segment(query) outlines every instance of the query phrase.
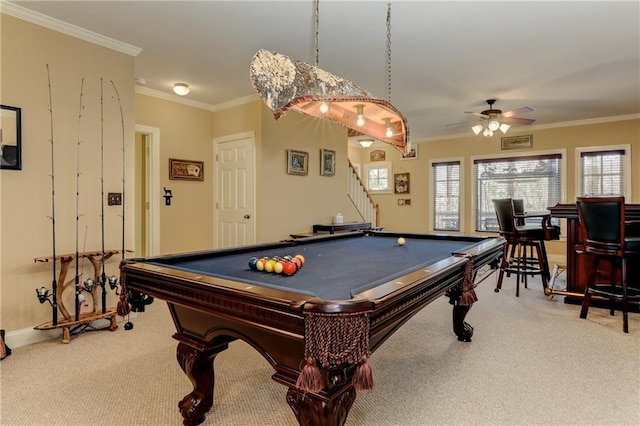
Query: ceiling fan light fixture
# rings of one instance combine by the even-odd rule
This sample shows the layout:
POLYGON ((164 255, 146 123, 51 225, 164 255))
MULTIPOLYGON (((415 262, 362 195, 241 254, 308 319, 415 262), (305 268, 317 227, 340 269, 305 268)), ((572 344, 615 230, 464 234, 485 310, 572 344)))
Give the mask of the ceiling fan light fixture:
POLYGON ((488 127, 484 130, 483 135, 483 136, 488 137, 492 137, 493 135, 493 131, 489 128, 488 127))
POLYGON ((472 126, 472 130, 477 136, 483 129, 483 125, 479 124, 472 126))
POLYGON ((511 126, 509 124, 503 123, 502 123, 499 128, 502 133, 504 134, 508 131, 511 126))
POLYGON ((492 132, 498 130, 500 126, 500 123, 496 120, 491 120, 488 124, 488 130, 489 128, 492 132))
POLYGON ((369 148, 374 142, 374 140, 370 139, 362 139, 358 141, 360 145, 364 148, 369 148))
POLYGON ((175 83, 173 89, 174 93, 175 93, 180 96, 184 96, 188 94, 190 90, 189 86, 185 83, 175 83))

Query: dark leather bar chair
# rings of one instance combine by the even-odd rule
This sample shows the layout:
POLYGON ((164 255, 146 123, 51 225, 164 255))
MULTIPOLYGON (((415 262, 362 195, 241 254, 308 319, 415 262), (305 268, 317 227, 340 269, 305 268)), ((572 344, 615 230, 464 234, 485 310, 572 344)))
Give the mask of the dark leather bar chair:
POLYGON ((519 297, 521 280, 526 288, 528 287, 527 280, 529 276, 540 275, 543 287, 546 290, 550 276, 549 266, 544 242, 548 240, 559 239, 559 227, 551 225, 550 214, 536 215, 527 215, 524 211, 522 200, 514 200, 510 198, 492 200, 495 208, 501 236, 506 239, 497 284, 495 291, 499 292, 502 286, 504 275, 510 276, 512 274, 516 274, 516 296, 519 297), (531 225, 532 220, 537 222, 531 225))
POLYGON ((616 304, 622 304, 623 322, 623 331, 628 334, 628 301, 633 300, 640 301, 640 283, 631 287, 628 282, 627 265, 629 259, 640 261, 640 221, 625 221, 625 199, 622 195, 612 197, 577 197, 577 207, 580 223, 584 230, 586 238, 582 252, 593 255, 592 265, 585 291, 580 314, 580 318, 586 319, 591 300, 592 294, 610 300, 610 314, 614 315, 616 304), (597 283, 598 268, 602 259, 607 259, 611 261, 611 272, 608 284, 597 283), (617 286, 616 277, 619 270, 621 281, 617 286))

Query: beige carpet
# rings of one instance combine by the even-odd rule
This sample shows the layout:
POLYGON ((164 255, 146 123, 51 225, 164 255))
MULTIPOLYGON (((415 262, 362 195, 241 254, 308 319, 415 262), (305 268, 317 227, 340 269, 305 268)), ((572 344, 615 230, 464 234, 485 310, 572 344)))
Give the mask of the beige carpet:
MULTIPOLYGON (((358 393, 346 425, 640 425, 640 314, 630 314, 630 334, 623 334, 620 315, 611 318, 606 310, 592 309, 587 320, 578 319, 579 307, 543 295, 539 281, 535 280, 516 299, 513 281, 506 281, 501 293, 494 293, 495 274, 478 287, 479 302, 471 309, 467 320, 476 328, 472 344, 457 341, 451 330, 451 308, 445 297, 433 302, 396 332, 371 358, 376 382, 375 391, 358 393)), ((176 342, 171 338, 174 328, 165 303, 157 301, 133 320, 135 327, 130 331, 118 330, 82 334, 67 345, 55 340, 15 349, 12 355, 0 362, 1 386, 0 425, 179 425, 183 422, 176 404, 192 387, 175 360, 176 342)), ((270 380, 272 369, 258 353, 243 342, 235 342, 216 359, 216 384, 214 405, 204 425, 294 425, 298 423, 285 400, 286 388, 270 380)))

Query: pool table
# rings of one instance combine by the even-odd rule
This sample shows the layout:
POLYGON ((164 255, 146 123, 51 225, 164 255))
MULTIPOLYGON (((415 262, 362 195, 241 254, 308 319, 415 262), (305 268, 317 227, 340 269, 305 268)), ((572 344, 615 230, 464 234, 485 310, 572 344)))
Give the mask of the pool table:
POLYGON ((453 329, 459 340, 470 342, 474 328, 464 321, 467 312, 475 299, 474 280, 479 269, 487 265, 496 266, 504 244, 503 238, 488 238, 363 231, 290 240, 243 247, 155 257, 123 260, 120 266, 123 286, 131 301, 154 297, 166 301, 177 330, 173 337, 178 341, 177 354, 178 363, 195 388, 178 403, 185 425, 201 424, 214 402, 214 358, 236 339, 244 340, 265 357, 275 370, 272 379, 288 387, 287 401, 301 425, 343 425, 356 396, 356 390, 373 388, 373 374, 367 360, 398 328, 429 303, 445 294, 449 296, 453 307, 453 329), (304 255, 304 265, 292 276, 255 271, 248 266, 250 258, 288 255, 304 255), (397 240, 402 235, 407 243, 399 245, 397 240))

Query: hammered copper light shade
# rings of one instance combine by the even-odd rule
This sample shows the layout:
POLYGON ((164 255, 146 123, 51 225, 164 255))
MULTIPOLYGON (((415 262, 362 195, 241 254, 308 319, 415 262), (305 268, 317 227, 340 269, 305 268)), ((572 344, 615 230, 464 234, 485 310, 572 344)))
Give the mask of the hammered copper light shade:
POLYGON ((392 145, 405 155, 409 150, 409 130, 404 116, 392 105, 387 101, 373 97, 370 93, 351 82, 303 62, 295 60, 284 55, 265 50, 259 50, 254 56, 251 62, 251 78, 253 86, 265 103, 272 111, 276 120, 282 116, 289 108, 305 114, 339 123, 350 129, 377 139, 392 145), (358 110, 362 110, 364 121, 362 126, 357 126, 358 110), (323 104, 330 106, 327 112, 320 112, 323 104), (391 130, 391 136, 387 137, 387 122, 391 130))

